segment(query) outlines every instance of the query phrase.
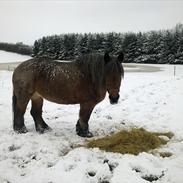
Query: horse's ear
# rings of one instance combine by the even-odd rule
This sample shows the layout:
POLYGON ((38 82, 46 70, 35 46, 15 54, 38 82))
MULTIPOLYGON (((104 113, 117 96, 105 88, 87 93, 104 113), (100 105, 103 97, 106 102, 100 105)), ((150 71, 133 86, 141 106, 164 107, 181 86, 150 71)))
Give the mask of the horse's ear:
POLYGON ((108 53, 105 53, 104 55, 104 59, 105 63, 108 63, 110 60, 111 59, 108 53))
POLYGON ((124 59, 124 55, 123 52, 120 52, 118 56, 118 60, 121 64, 124 59))

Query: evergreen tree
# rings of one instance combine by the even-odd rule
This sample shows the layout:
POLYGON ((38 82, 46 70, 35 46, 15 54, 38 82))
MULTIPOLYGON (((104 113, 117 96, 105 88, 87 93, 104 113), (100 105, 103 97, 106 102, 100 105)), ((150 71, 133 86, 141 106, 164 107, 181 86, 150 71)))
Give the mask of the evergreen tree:
MULTIPOLYGON (((123 51, 125 55, 125 62, 138 63, 183 63, 183 24, 178 24, 175 28, 171 30, 157 31, 152 31, 144 33, 127 33, 125 34, 112 32, 106 34, 102 33, 76 34, 65 34, 49 36, 43 38, 35 41, 33 51, 35 56, 45 56, 50 57, 54 59, 72 59, 77 57, 77 56, 89 53, 99 53, 108 52, 113 55, 118 55, 119 51, 123 51)), ((24 51, 21 44, 16 45, 24 51)), ((2 45, 5 47, 8 45, 2 45)))
POLYGON ((125 61, 128 62, 133 63, 131 62, 135 62, 134 61, 137 56, 137 37, 135 33, 127 33, 129 34, 125 34, 124 39, 122 44, 122 48, 124 52, 126 59, 125 61))
POLYGON ((88 48, 88 38, 87 34, 82 35, 81 33, 78 37, 76 45, 76 50, 75 50, 77 53, 77 55, 81 55, 89 53, 88 48))

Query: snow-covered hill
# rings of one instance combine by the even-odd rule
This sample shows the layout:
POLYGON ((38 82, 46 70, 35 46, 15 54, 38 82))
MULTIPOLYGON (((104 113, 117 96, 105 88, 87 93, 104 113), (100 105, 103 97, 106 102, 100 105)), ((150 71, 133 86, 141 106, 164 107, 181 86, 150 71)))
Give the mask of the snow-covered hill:
POLYGON ((121 129, 128 129, 132 127, 142 127, 149 130, 163 132, 172 131, 175 135, 166 146, 162 147, 159 151, 173 153, 173 157, 165 158, 146 153, 142 153, 137 156, 127 154, 123 155, 104 152, 97 149, 74 148, 79 144, 85 143, 85 139, 77 136, 75 132, 75 126, 78 116, 79 105, 59 105, 45 101, 44 106, 44 118, 53 130, 42 135, 36 133, 33 121, 29 113, 30 107, 29 105, 25 117, 26 123, 29 133, 19 135, 13 132, 12 128, 11 103, 12 88, 11 83, 12 72, 4 71, 0 71, 0 183, 103 183, 150 183, 143 177, 158 177, 154 183, 183 183, 183 111, 183 76, 173 76, 172 67, 163 65, 160 72, 147 73, 145 72, 129 72, 125 74, 125 78, 122 84, 120 93, 121 97, 117 105, 109 105, 108 97, 98 105, 97 105, 92 114, 90 121, 90 129, 97 138, 117 131, 121 129))
POLYGON ((23 55, 11 52, 8 52, 0 50, 0 63, 8 63, 17 62, 21 62, 27 60, 31 58, 30 56, 23 55))

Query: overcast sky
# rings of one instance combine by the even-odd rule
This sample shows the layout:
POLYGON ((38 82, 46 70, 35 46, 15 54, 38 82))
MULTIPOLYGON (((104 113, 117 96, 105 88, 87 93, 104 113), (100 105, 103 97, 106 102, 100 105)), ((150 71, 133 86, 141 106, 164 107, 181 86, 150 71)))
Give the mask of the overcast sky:
POLYGON ((140 31, 155 30, 171 28, 177 24, 175 23, 183 23, 183 0, 66 0, 16 0, 0 0, 0 42, 23 42, 29 44, 33 44, 35 40, 43 36, 55 34, 77 32, 109 32, 113 31, 118 32, 124 32, 131 31, 135 32, 140 31))

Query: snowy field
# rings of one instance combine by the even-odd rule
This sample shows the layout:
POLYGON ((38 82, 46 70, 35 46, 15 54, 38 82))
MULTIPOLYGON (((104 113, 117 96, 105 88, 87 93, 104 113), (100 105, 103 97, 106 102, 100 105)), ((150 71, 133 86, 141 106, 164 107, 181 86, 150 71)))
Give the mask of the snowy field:
POLYGON ((0 71, 0 183, 150 183, 142 177, 150 176, 159 177, 154 183, 182 183, 183 181, 183 84, 183 66, 177 66, 177 72, 175 78, 173 75, 173 66, 160 65, 160 72, 137 72, 131 68, 126 68, 125 78, 122 84, 120 93, 121 97, 117 105, 110 105, 107 95, 104 101, 97 105, 92 114, 90 121, 90 129, 97 138, 116 132, 122 129, 129 129, 133 127, 142 127, 148 130, 162 132, 172 131, 175 135, 168 144, 157 150, 160 152, 170 152, 174 155, 168 158, 163 158, 158 155, 153 155, 149 153, 141 153, 137 156, 126 154, 124 155, 104 152, 98 149, 75 148, 79 145, 85 143, 85 139, 76 135, 75 131, 75 127, 78 117, 79 105, 59 105, 45 101, 43 110, 45 119, 49 125, 54 130, 41 135, 35 132, 33 120, 29 114, 30 106, 29 104, 25 117, 26 123, 29 132, 25 134, 17 134, 13 132, 12 127, 11 97, 12 93, 12 87, 11 80, 12 72, 6 71, 0 71))
POLYGON ((27 60, 31 58, 30 56, 23 55, 15 53, 9 52, 4 51, 0 50, 0 63, 8 63, 19 62, 27 60))

